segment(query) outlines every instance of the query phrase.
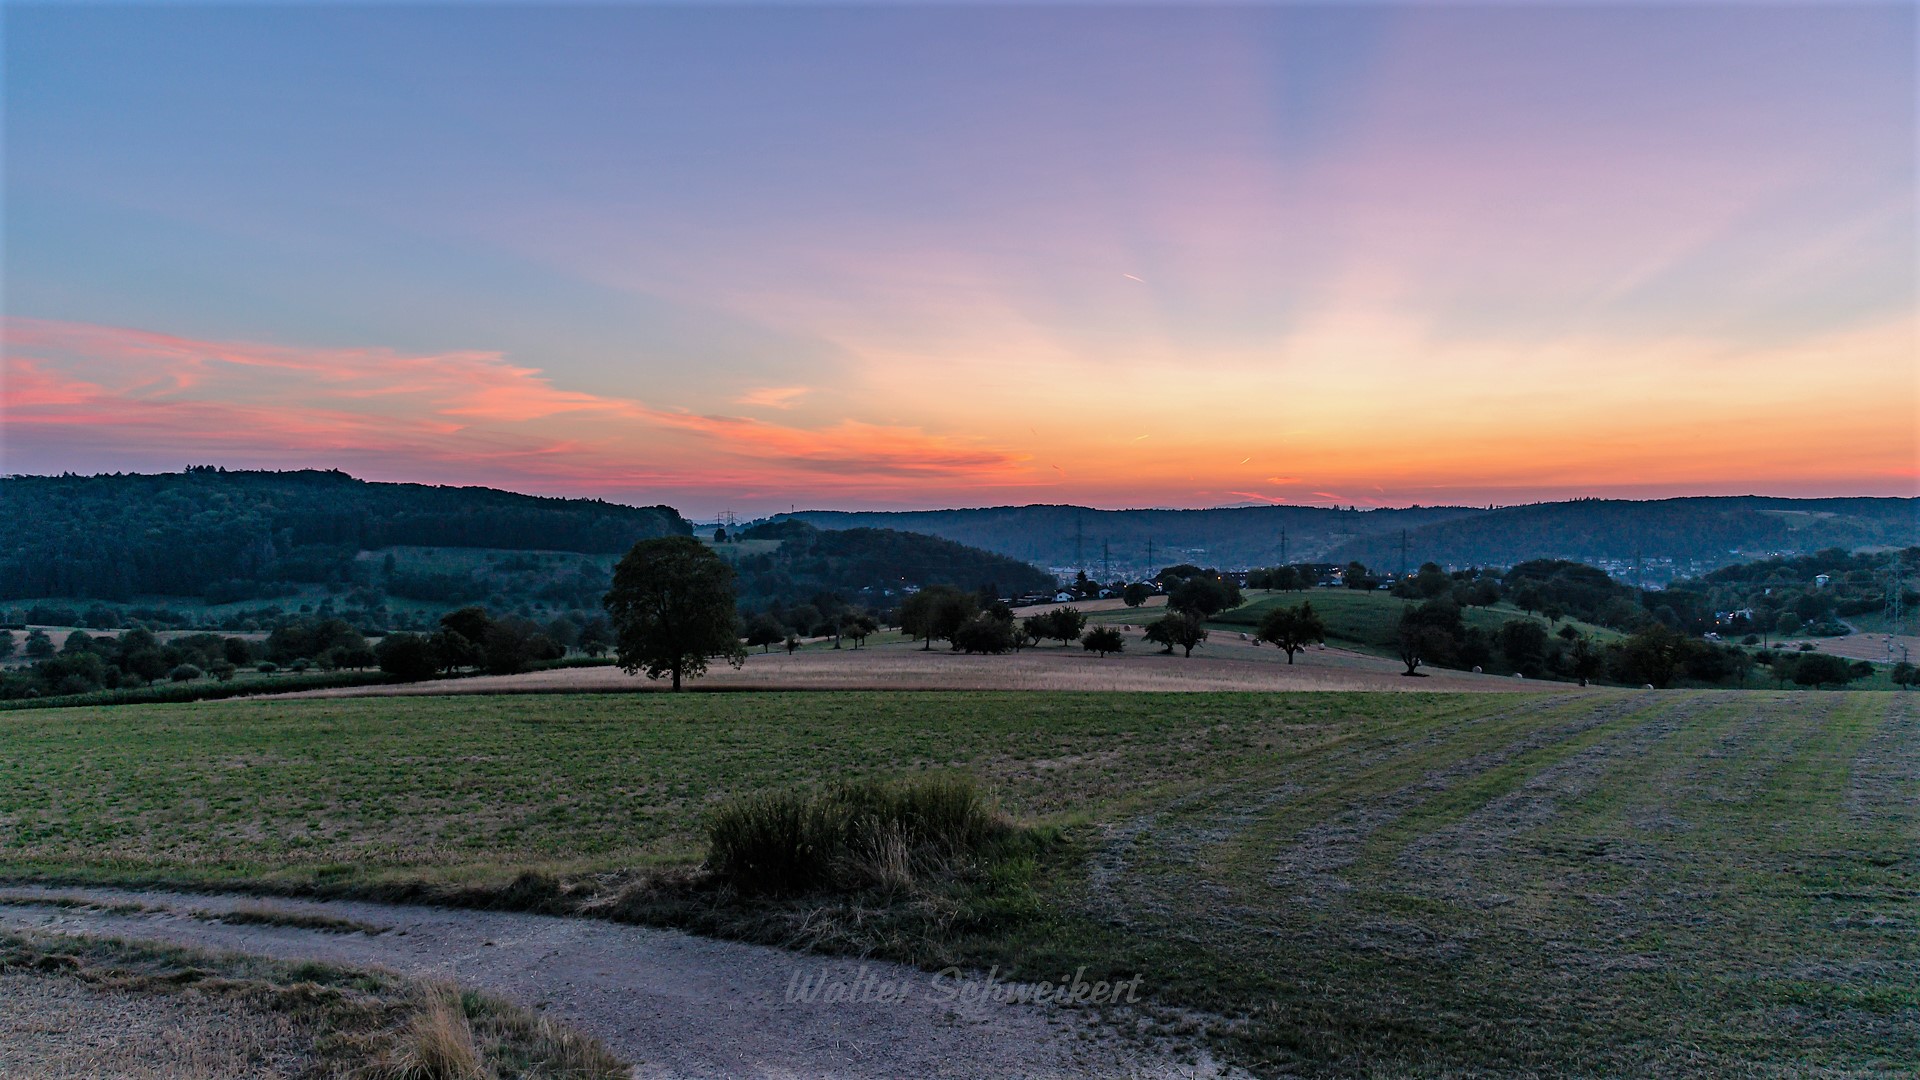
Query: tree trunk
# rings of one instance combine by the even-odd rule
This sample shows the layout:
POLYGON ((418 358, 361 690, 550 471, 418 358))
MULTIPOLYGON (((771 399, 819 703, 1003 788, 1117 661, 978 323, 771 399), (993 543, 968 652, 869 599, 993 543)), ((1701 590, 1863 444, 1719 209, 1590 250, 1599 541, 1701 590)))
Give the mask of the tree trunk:
POLYGON ((681 682, 682 672, 680 663, 676 662, 672 668, 672 682, 671 687, 673 691, 677 692, 681 690, 681 682))

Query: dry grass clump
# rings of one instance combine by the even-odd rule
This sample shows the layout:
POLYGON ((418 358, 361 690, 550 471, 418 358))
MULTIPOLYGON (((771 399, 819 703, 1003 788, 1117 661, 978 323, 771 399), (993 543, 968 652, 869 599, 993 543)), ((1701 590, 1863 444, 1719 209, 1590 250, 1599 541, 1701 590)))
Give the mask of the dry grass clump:
POLYGON ((471 1027, 457 997, 441 989, 429 994, 427 1001, 413 1017, 384 1060, 368 1071, 368 1080, 496 1080, 497 1075, 484 1064, 471 1027))
POLYGON ((869 781, 838 784, 817 792, 781 791, 744 796, 722 806, 709 821, 707 868, 716 877, 744 893, 790 895, 814 891, 909 890, 927 876, 946 873, 979 857, 1012 830, 969 777, 936 776, 895 783, 869 781))
MULTIPOLYGON (((287 1070, 261 1069, 259 1061, 240 1069, 243 1075, 301 1075, 383 1080, 624 1080, 631 1071, 599 1042, 509 1002, 443 985, 424 985, 399 978, 311 963, 288 964, 252 957, 106 939, 0 932, 0 979, 24 977, 107 995, 115 1010, 141 1013, 124 999, 165 999, 181 1007, 163 1015, 188 1018, 201 1026, 187 1038, 149 1040, 149 1057, 137 1075, 158 1078, 224 1076, 230 1073, 204 1066, 210 1048, 226 1055, 236 1047, 260 1058, 262 1049, 291 1054, 287 1070)), ((74 1046, 32 1059, 36 1075, 99 1075, 100 1046, 76 1041, 74 1046)), ((24 996, 15 988, 9 1001, 68 1001, 73 994, 24 996)), ((9 1062, 0 1043, 0 1075, 9 1062)), ((112 1075, 136 1075, 117 1066, 112 1075)))
POLYGON ((598 1041, 502 999, 445 986, 428 987, 412 1017, 375 1064, 364 1073, 365 1080, 611 1080, 628 1076, 631 1070, 598 1041))

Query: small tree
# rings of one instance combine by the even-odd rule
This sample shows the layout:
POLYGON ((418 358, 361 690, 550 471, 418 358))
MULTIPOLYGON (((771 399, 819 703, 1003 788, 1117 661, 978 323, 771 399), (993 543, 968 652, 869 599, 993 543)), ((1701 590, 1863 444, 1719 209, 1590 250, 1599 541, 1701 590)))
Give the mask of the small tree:
POLYGON ((1499 629, 1496 636, 1500 649, 1514 669, 1531 675, 1536 673, 1548 645, 1548 635, 1544 627, 1532 620, 1508 620, 1499 629))
POLYGON ((870 615, 863 612, 849 612, 841 618, 841 632, 853 641, 856 650, 862 647, 865 640, 879 629, 877 621, 870 615))
POLYGON ((783 642, 785 632, 779 621, 768 614, 763 613, 755 616, 747 625, 745 638, 747 647, 758 645, 763 648, 763 654, 769 651, 771 644, 783 642))
POLYGON ((1171 654, 1175 647, 1183 648, 1185 657, 1190 658, 1193 647, 1203 644, 1209 634, 1198 617, 1187 613, 1174 612, 1160 618, 1147 626, 1144 637, 1147 641, 1163 645, 1165 653, 1171 654))
POLYGON ((704 675, 709 659, 717 657, 736 667, 744 662, 746 651, 739 640, 732 568, 709 548, 688 535, 641 540, 616 564, 612 587, 603 600, 616 634, 616 654, 619 665, 631 674, 643 671, 653 680, 670 674, 672 689, 679 691, 685 678, 704 675))
POLYGON ((1405 667, 1402 676, 1421 677, 1420 669, 1430 660, 1441 660, 1451 653, 1454 639, 1443 630, 1422 619, 1413 608, 1403 612, 1399 623, 1397 637, 1398 654, 1405 667))
POLYGON ((1086 624, 1086 615, 1074 607, 1065 607, 1056 610, 1043 617, 1047 622, 1047 632, 1043 635, 1036 635, 1059 641, 1063 647, 1072 641, 1080 637, 1086 624))
POLYGON ((900 615, 902 629, 912 637, 925 639, 923 651, 931 649, 931 641, 937 639, 946 640, 978 610, 977 602, 973 596, 947 585, 931 585, 910 596, 902 605, 900 615))
POLYGON ((1117 629, 1102 626, 1089 630, 1082 639, 1083 648, 1087 651, 1094 651, 1102 658, 1111 653, 1121 653, 1124 649, 1124 638, 1117 629))
POLYGON ((175 683, 189 682, 201 678, 205 673, 198 667, 191 664, 181 664, 172 668, 168 673, 168 678, 175 683))
POLYGON ((25 656, 36 660, 49 658, 55 655, 55 650, 50 638, 43 630, 33 629, 27 636, 25 640, 25 656))
POLYGON ((1657 688, 1664 688, 1670 684, 1682 657, 1684 639, 1677 633, 1663 624, 1656 622, 1630 636, 1624 644, 1624 655, 1628 668, 1636 677, 1657 688))
POLYGON ((1910 690, 1915 683, 1920 681, 1920 668, 1909 662, 1904 660, 1893 665, 1890 674, 1891 682, 1905 690, 1910 690))
POLYGON ((1122 591, 1122 598, 1126 606, 1131 608, 1142 606, 1153 593, 1152 588, 1146 584, 1138 582, 1133 582, 1125 585, 1122 591))
POLYGON ((1304 601, 1296 607, 1278 607, 1271 610, 1263 617, 1258 630, 1257 640, 1272 643, 1286 652, 1289 664, 1293 664, 1295 655, 1309 644, 1324 641, 1325 623, 1313 609, 1310 601, 1304 601))
POLYGON ((1579 635, 1572 640, 1569 652, 1570 668, 1583 688, 1598 674, 1602 667, 1603 655, 1601 651, 1595 648, 1590 638, 1584 635, 1579 635))
POLYGON ((1755 657, 1744 649, 1733 648, 1728 651, 1728 661, 1737 678, 1739 687, 1744 689, 1746 679, 1756 664, 1755 657))

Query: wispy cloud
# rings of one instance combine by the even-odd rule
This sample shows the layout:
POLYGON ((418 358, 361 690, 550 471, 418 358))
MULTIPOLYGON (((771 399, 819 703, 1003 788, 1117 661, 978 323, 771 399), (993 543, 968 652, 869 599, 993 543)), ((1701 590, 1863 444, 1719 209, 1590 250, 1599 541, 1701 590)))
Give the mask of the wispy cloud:
POLYGON ((312 348, 241 342, 205 341, 141 330, 11 317, 3 325, 6 378, 0 408, 14 452, 84 439, 132 452, 165 453, 182 459, 232 452, 278 460, 289 454, 383 455, 396 467, 485 463, 502 471, 502 484, 522 475, 584 488, 617 477, 680 487, 803 479, 811 490, 875 490, 920 479, 1018 481, 1023 457, 910 427, 846 419, 818 428, 791 427, 748 417, 708 415, 555 386, 540 369, 511 363, 500 353, 473 351, 413 355, 383 348, 312 348))
POLYGON ((777 409, 790 409, 797 403, 798 399, 810 392, 810 387, 764 387, 751 390, 736 400, 736 404, 777 409))

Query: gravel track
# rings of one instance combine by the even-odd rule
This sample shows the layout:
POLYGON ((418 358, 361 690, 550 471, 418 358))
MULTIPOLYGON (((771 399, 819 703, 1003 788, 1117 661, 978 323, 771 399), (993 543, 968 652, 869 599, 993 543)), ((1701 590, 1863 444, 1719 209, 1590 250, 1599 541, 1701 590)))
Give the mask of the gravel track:
POLYGON ((1128 1077, 1229 1076, 1205 1055, 1121 1038, 1082 1009, 940 1000, 931 974, 893 964, 822 957, 595 920, 346 901, 306 901, 109 889, 11 886, 0 888, 0 927, 126 938, 389 971, 416 978, 446 979, 515 999, 600 1038, 642 1077, 1128 1077), (863 975, 871 986, 892 980, 907 990, 897 1002, 810 1003, 787 1000, 796 979, 856 985, 863 975), (376 927, 380 932, 342 932, 254 922, 222 923, 206 916, 237 910, 318 916, 376 927))

